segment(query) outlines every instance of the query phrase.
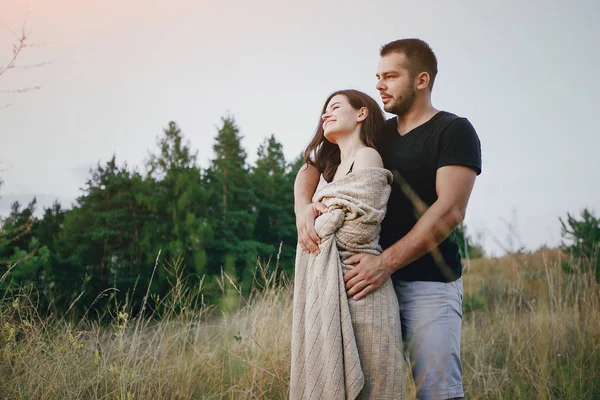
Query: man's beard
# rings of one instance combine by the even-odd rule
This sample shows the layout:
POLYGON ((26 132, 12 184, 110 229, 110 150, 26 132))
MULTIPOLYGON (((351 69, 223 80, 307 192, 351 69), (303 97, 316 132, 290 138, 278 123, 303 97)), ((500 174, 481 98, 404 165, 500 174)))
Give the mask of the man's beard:
POLYGON ((385 111, 398 116, 402 116, 408 112, 412 106, 415 100, 416 96, 416 90, 410 86, 404 93, 400 96, 401 100, 399 103, 392 103, 389 108, 384 106, 385 111))

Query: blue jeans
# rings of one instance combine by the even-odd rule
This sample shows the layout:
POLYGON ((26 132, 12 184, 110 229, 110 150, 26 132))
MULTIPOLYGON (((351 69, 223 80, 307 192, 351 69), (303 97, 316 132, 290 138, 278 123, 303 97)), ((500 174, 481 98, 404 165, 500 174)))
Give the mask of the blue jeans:
POLYGON ((462 369, 460 357, 460 344, 462 317, 462 306, 463 288, 462 277, 455 281, 450 283, 418 281, 413 282, 403 281, 393 282, 399 302, 402 330, 406 348, 417 390, 417 395, 420 400, 460 398, 464 396, 462 381, 462 369))

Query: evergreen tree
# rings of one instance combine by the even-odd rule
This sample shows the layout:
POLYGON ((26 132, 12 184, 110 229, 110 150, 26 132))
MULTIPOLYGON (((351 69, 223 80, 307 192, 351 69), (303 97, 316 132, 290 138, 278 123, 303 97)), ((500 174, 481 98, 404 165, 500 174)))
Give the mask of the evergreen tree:
MULTIPOLYGON (((297 241, 296 237, 295 218, 293 206, 293 179, 291 179, 290 168, 284 157, 282 146, 272 134, 258 149, 258 156, 252 177, 257 199, 257 218, 254 235, 256 239, 268 245, 269 256, 274 255, 281 250, 279 262, 281 267, 289 273, 294 260, 295 246, 297 241)), ((274 267, 275 260, 272 261, 274 267)))
POLYGON ((26 249, 29 245, 32 236, 31 232, 34 221, 34 212, 37 201, 35 197, 26 207, 21 210, 21 204, 17 201, 12 204, 9 216, 3 221, 2 228, 2 235, 0 238, 0 253, 5 256, 13 253, 13 249, 26 249))
MULTIPOLYGON (((145 258, 141 245, 141 233, 148 218, 148 209, 135 198, 143 190, 141 174, 134 172, 129 172, 126 164, 122 167, 118 167, 115 156, 104 166, 98 165, 91 173, 91 178, 87 181, 84 194, 77 199, 75 207, 66 215, 63 227, 59 235, 58 247, 62 259, 70 264, 72 280, 81 284, 85 295, 82 299, 82 305, 89 306, 95 297, 105 290, 114 287, 118 289, 123 299, 139 279, 141 284, 147 283, 150 275, 149 266, 145 265, 145 258)), ((143 285, 137 294, 129 294, 140 297, 144 289, 143 285)))
POLYGON ((58 239, 68 211, 62 207, 57 200, 49 207, 44 209, 43 217, 34 221, 33 228, 33 235, 38 238, 41 246, 40 252, 43 252, 46 247, 48 253, 43 270, 40 284, 38 286, 38 291, 43 294, 42 299, 48 304, 52 304, 54 312, 58 314, 65 311, 80 292, 81 288, 81 282, 74 280, 72 275, 74 268, 69 262, 64 260, 59 256, 60 250, 58 239))
MULTIPOLYGON (((114 287, 115 301, 127 301, 135 307, 139 306, 149 284, 158 252, 162 254, 150 291, 162 295, 169 291, 166 265, 185 265, 188 275, 201 277, 208 275, 204 282, 204 298, 209 304, 219 301, 224 309, 237 308, 239 287, 246 294, 253 282, 257 260, 264 262, 270 259, 271 269, 278 265, 289 275, 293 273, 297 237, 293 207, 293 187, 296 174, 303 163, 301 155, 291 164, 286 162, 281 145, 272 134, 260 145, 255 166, 249 167, 239 130, 233 117, 222 118, 213 146, 214 157, 205 171, 197 167, 197 153, 193 151, 177 124, 171 121, 157 140, 158 150, 149 156, 145 175, 118 165, 114 156, 109 161, 90 170, 90 176, 71 210, 66 210, 57 202, 45 210, 42 218, 34 218, 35 200, 25 208, 15 202, 9 216, 0 222, 0 275, 4 274, 10 265, 18 264, 9 275, 16 284, 33 284, 41 296, 43 306, 52 304, 52 313, 60 314, 75 304, 73 312, 83 312, 93 303, 96 310, 101 311, 109 298, 100 294, 114 287)), ((198 281, 188 279, 191 285, 198 281)))
MULTIPOLYGON (((579 219, 567 213, 567 219, 559 218, 561 224, 562 248, 575 259, 581 269, 591 269, 595 274, 598 281, 600 282, 600 219, 595 216, 593 212, 585 208, 581 213, 579 219)), ((565 263, 565 268, 568 270, 572 269, 572 263, 565 263)))
MULTIPOLYGON (((43 265, 48 252, 44 247, 43 258, 35 257, 35 253, 40 247, 38 238, 34 237, 32 231, 32 227, 35 221, 34 215, 36 202, 35 197, 26 208, 21 209, 20 202, 14 202, 11 206, 11 211, 8 217, 2 221, 2 234, 0 237, 0 276, 5 274, 10 268, 10 275, 7 280, 15 282, 18 286, 23 286, 36 283, 40 276, 43 265)), ((4 287, 7 287, 6 281, 4 287)))
POLYGON ((192 152, 189 143, 184 142, 183 135, 176 123, 170 122, 163 135, 158 139, 159 153, 151 156, 148 165, 148 180, 156 180, 157 191, 152 193, 152 197, 145 199, 155 213, 151 223, 147 225, 146 234, 148 252, 154 245, 154 250, 162 249, 165 256, 173 261, 178 258, 182 258, 189 269, 201 276, 206 273, 207 256, 206 247, 212 240, 212 228, 208 222, 206 208, 207 194, 203 186, 200 169, 196 164, 197 153, 192 152))
POLYGON ((248 275, 248 271, 252 271, 256 261, 256 256, 261 252, 261 245, 253 239, 254 228, 256 217, 255 197, 250 174, 246 161, 246 153, 241 145, 241 136, 233 117, 222 118, 222 125, 218 131, 213 148, 215 155, 205 176, 205 182, 210 188, 210 195, 208 205, 211 224, 214 230, 214 242, 211 248, 211 272, 216 275, 225 264, 225 260, 234 257, 235 271, 227 272, 239 278, 248 275))

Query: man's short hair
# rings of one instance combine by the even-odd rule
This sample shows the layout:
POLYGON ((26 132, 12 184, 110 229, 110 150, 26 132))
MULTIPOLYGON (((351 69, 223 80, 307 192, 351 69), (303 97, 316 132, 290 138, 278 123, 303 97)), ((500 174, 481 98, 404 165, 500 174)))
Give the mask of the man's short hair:
POLYGON ((382 46, 380 53, 382 57, 394 52, 404 54, 409 61, 408 69, 413 78, 421 72, 426 72, 430 75, 429 87, 431 91, 438 71, 437 66, 437 60, 433 51, 429 45, 422 40, 414 38, 410 38, 393 41, 382 46))

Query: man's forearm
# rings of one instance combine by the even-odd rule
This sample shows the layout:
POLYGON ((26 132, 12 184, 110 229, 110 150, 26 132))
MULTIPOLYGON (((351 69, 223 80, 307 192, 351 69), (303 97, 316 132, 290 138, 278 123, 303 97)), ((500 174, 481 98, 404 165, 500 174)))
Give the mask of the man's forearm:
POLYGON ((435 249, 464 219, 464 211, 459 208, 439 203, 434 203, 421 217, 410 232, 392 246, 384 251, 381 256, 387 268, 392 272, 404 267, 419 258, 435 249))
POLYGON ((298 207, 304 206, 311 203, 314 194, 318 185, 320 175, 318 169, 311 165, 304 164, 300 169, 296 177, 294 184, 294 210, 297 215, 298 211, 298 207))

